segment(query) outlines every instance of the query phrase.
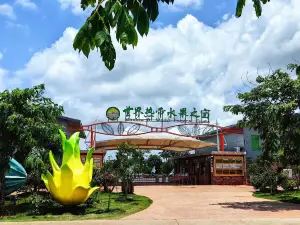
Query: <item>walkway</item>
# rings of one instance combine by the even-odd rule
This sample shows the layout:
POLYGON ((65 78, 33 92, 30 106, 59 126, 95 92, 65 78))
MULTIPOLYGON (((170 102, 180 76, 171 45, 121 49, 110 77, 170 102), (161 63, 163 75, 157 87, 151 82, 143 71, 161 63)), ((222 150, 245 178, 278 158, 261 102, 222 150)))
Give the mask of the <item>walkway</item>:
POLYGON ((252 187, 248 186, 144 186, 142 187, 135 187, 135 193, 141 195, 147 196, 153 200, 153 204, 147 209, 143 211, 127 217, 123 220, 140 220, 144 219, 153 220, 163 220, 174 219, 179 220, 202 219, 224 220, 233 219, 239 219, 292 218, 296 218, 300 219, 300 205, 260 199, 252 197, 252 187))
POLYGON ((136 194, 147 196, 153 200, 153 204, 148 209, 120 220, 76 221, 35 222, 25 223, 2 223, 0 224, 19 225, 23 224, 28 225, 108 225, 199 225, 287 225, 300 225, 300 205, 265 200, 252 197, 252 188, 248 186, 150 186, 144 186, 142 187, 135 187, 136 194))

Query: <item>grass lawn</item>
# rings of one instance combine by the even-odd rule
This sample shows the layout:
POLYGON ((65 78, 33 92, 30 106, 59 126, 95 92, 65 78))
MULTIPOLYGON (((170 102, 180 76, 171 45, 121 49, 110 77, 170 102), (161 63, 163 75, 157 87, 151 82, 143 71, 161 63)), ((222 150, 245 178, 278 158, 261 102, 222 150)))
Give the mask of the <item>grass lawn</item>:
POLYGON ((43 215, 30 215, 29 210, 32 203, 29 202, 28 196, 21 197, 16 206, 11 203, 12 202, 7 202, 6 207, 8 211, 9 215, 4 217, 0 217, 0 222, 15 221, 43 221, 74 220, 104 219, 119 219, 121 218, 148 208, 151 204, 152 200, 146 197, 132 194, 133 195, 128 195, 128 199, 126 199, 120 194, 116 193, 112 193, 111 198, 111 204, 109 213, 107 210, 108 194, 101 192, 98 203, 94 203, 94 205, 87 206, 86 204, 75 207, 66 207, 58 205, 55 207, 45 209, 43 215))
POLYGON ((284 202, 288 202, 298 204, 300 204, 300 191, 288 191, 286 192, 282 191, 278 191, 272 195, 269 193, 260 193, 258 192, 253 194, 254 197, 267 199, 271 200, 275 200, 284 202))

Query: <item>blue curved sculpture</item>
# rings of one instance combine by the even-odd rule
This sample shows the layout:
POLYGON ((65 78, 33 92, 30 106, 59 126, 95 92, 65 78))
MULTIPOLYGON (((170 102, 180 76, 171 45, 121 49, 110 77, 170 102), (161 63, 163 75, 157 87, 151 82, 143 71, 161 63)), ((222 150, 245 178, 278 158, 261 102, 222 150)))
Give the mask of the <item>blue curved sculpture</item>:
POLYGON ((18 163, 15 159, 11 158, 9 162, 9 169, 6 173, 5 178, 5 195, 8 195, 17 190, 26 183, 27 178, 27 174, 25 170, 22 165, 18 163))

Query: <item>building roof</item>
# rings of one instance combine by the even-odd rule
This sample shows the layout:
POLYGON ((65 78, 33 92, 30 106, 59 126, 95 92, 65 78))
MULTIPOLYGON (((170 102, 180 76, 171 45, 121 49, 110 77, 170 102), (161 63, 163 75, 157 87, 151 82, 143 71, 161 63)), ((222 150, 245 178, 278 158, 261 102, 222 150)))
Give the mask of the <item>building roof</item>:
POLYGON ((77 123, 81 124, 81 120, 76 119, 64 116, 60 116, 59 115, 58 120, 66 120, 70 122, 77 123))
MULTIPOLYGON (((234 124, 226 126, 223 128, 240 128, 236 125, 238 124, 234 124)), ((208 132, 207 131, 206 135, 211 135, 216 134, 216 130, 208 132)), ((220 132, 220 129, 217 130, 220 132)), ((201 137, 198 138, 201 139, 201 137)))
MULTIPOLYGON (((59 124, 59 121, 63 121, 61 120, 67 121, 67 126, 70 125, 71 125, 75 127, 81 127, 82 125, 81 120, 68 117, 64 116, 59 116, 57 119, 59 124)), ((84 131, 78 129, 78 130, 80 133, 79 137, 85 139, 86 137, 86 135, 84 131)), ((75 131, 73 130, 69 133, 74 133, 75 131)), ((65 128, 68 129, 68 127, 65 128)))
POLYGON ((153 149, 164 150, 177 151, 182 152, 192 150, 204 148, 212 146, 216 146, 216 143, 208 142, 201 141, 194 138, 181 136, 165 133, 147 133, 149 134, 130 135, 132 136, 121 137, 114 139, 103 141, 96 142, 95 148, 100 150, 116 150, 119 145, 124 142, 130 144, 134 146, 138 149, 153 149))

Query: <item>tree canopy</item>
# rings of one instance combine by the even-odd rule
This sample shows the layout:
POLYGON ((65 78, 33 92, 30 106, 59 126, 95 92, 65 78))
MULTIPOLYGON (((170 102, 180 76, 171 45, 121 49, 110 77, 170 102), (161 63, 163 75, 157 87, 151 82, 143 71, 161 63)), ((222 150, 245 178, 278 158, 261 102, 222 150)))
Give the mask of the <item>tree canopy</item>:
POLYGON ((11 91, 7 90, 0 92, 0 171, 1 189, 3 192, 4 180, 4 175, 9 163, 9 157, 13 157, 22 164, 32 149, 45 149, 60 145, 60 137, 58 131, 60 127, 57 123, 57 117, 63 114, 63 107, 56 104, 49 98, 43 96, 45 89, 43 84, 32 88, 20 89, 15 89, 11 91))
MULTIPOLYGON (((85 10, 89 7, 93 7, 94 9, 78 32, 74 40, 73 45, 74 50, 82 51, 85 56, 88 57, 90 52, 95 49, 100 50, 101 57, 106 67, 110 70, 114 68, 116 57, 116 51, 111 38, 112 31, 115 31, 116 35, 116 39, 125 51, 130 44, 134 48, 138 43, 138 34, 147 36, 151 22, 153 22, 157 19, 159 12, 159 3, 173 4, 175 0, 107 0, 104 5, 104 0, 81 0, 81 8, 85 10)), ((261 16, 262 10, 262 5, 270 1, 271 0, 252 0, 257 17, 261 16)), ((238 0, 236 8, 236 17, 240 17, 247 0, 238 0)))
POLYGON ((287 67, 292 71, 296 71, 296 77, 294 77, 288 73, 280 70, 277 70, 266 76, 258 76, 256 79, 257 85, 247 92, 238 94, 238 99, 242 102, 240 104, 225 106, 223 111, 231 112, 235 115, 243 114, 243 119, 238 123, 242 126, 247 126, 258 131, 263 142, 262 145, 263 155, 266 157, 274 156, 274 154, 282 157, 286 163, 293 164, 300 164, 300 115, 299 111, 300 105, 300 66, 296 64, 291 64, 287 67))
POLYGON ((147 163, 150 169, 152 170, 153 167, 155 167, 156 173, 160 173, 162 164, 162 160, 160 156, 158 155, 150 155, 147 160, 147 163))

